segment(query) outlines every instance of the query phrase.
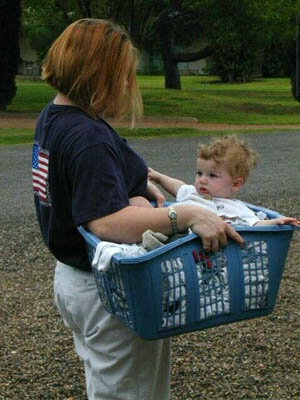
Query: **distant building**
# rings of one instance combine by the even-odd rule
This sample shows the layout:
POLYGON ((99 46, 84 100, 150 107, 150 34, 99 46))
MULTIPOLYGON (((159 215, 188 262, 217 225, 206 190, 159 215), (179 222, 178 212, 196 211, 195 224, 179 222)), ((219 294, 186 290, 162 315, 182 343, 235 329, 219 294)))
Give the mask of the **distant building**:
MULTIPOLYGON (((18 74, 23 75, 29 76, 36 77, 40 76, 41 71, 40 64, 37 53, 30 45, 27 39, 21 36, 19 44, 20 48, 20 62, 18 68, 18 74)), ((141 55, 139 64, 137 69, 139 73, 144 74, 156 74, 163 73, 163 65, 160 56, 156 54, 152 55, 143 52, 141 55)), ((180 63, 179 62, 178 66, 180 73, 186 75, 194 75, 205 74, 204 69, 206 64, 206 60, 200 60, 192 62, 180 63)))
MULTIPOLYGON (((150 74, 163 73, 163 64, 161 59, 159 55, 152 56, 147 53, 142 52, 139 64, 137 68, 137 71, 142 74, 150 74)), ((183 75, 198 75, 205 74, 206 60, 202 59, 197 61, 191 62, 184 62, 178 63, 179 72, 183 75)))
POLYGON ((26 39, 27 38, 21 37, 19 42, 20 50, 20 61, 18 67, 18 74, 22 75, 35 76, 39 76, 40 74, 40 65, 38 60, 38 56, 35 50, 32 49, 32 48, 26 39))

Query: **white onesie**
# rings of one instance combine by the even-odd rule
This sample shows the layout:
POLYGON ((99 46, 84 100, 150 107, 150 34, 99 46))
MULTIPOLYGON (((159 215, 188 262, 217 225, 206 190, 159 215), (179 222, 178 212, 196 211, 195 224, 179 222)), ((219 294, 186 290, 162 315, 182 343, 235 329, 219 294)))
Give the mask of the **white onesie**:
POLYGON ((194 185, 184 185, 179 188, 177 195, 176 201, 181 203, 195 205, 208 209, 216 213, 225 220, 228 224, 243 225, 252 226, 256 224, 260 219, 255 213, 240 200, 215 197, 206 198, 198 193, 194 185))

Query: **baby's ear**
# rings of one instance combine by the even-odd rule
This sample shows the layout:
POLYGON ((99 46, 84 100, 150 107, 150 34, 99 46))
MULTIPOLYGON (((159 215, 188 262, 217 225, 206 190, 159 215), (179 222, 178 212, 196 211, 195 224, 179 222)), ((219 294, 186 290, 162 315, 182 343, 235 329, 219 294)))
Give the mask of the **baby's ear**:
POLYGON ((233 180, 233 191, 236 192, 242 188, 244 184, 244 178, 242 177, 238 177, 233 180))

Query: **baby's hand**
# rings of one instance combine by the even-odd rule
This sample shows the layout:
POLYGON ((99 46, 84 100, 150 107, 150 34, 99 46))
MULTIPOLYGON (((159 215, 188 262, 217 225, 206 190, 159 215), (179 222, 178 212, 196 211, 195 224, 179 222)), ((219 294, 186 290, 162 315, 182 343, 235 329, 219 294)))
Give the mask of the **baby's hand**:
POLYGON ((155 181, 155 179, 156 171, 153 169, 149 167, 148 168, 148 178, 151 182, 151 180, 155 181))
POLYGON ((273 221, 278 225, 283 225, 287 224, 300 227, 300 221, 295 218, 291 217, 287 217, 283 216, 278 218, 277 218, 273 221))
POLYGON ((277 218, 271 219, 262 220, 256 223, 255 226, 264 226, 269 225, 267 226, 274 225, 283 225, 287 224, 292 225, 298 227, 300 227, 300 221, 295 218, 291 217, 288 217, 282 216, 277 218))
POLYGON ((157 205, 157 207, 164 207, 165 197, 159 188, 155 186, 152 182, 148 180, 147 187, 147 196, 148 196, 150 200, 155 201, 157 205))

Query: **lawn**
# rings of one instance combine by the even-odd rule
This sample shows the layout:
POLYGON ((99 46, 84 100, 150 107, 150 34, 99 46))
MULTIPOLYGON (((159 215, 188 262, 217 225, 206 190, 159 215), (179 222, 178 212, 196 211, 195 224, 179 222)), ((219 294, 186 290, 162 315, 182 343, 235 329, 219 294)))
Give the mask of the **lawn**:
MULTIPOLYGON (((300 105, 292 98, 289 78, 265 79, 260 79, 247 83, 225 84, 217 81, 215 77, 203 76, 182 76, 182 91, 164 89, 164 76, 137 76, 143 97, 146 116, 170 116, 193 117, 204 123, 263 124, 300 124, 300 105)), ((31 112, 38 113, 43 107, 54 95, 54 90, 42 82, 34 82, 17 80, 17 94, 8 108, 9 112, 31 112)))
POLYGON ((292 98, 289 78, 265 79, 260 79, 247 83, 224 84, 218 81, 213 77, 199 76, 190 76, 182 78, 182 91, 168 90, 163 89, 163 77, 153 77, 146 79, 146 77, 140 77, 140 84, 145 105, 145 115, 175 115, 195 117, 201 122, 208 123, 251 124, 300 124, 300 105, 292 98))
MULTIPOLYGON (((212 76, 181 76, 182 90, 164 89, 164 76, 154 76, 138 75, 138 81, 144 101, 144 114, 148 117, 192 117, 203 123, 215 123, 240 125, 244 124, 281 125, 287 125, 300 124, 300 105, 292 96, 289 78, 259 79, 246 83, 238 83, 228 84, 222 83, 212 76)), ((42 81, 32 81, 17 79, 17 93, 7 111, 11 113, 39 113, 47 102, 51 100, 55 94, 54 90, 42 81)), ((0 144, 8 144, 20 140, 24 142, 31 141, 31 133, 25 130, 21 133, 17 130, 0 129, 0 144)), ((147 135, 191 134, 193 129, 170 129, 147 130, 147 135)), ((138 129, 134 132, 126 129, 120 129, 120 133, 124 135, 145 135, 145 129, 138 129)))

